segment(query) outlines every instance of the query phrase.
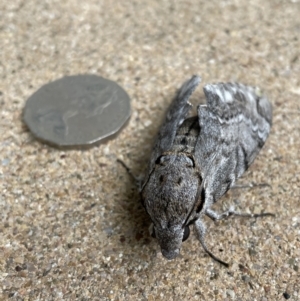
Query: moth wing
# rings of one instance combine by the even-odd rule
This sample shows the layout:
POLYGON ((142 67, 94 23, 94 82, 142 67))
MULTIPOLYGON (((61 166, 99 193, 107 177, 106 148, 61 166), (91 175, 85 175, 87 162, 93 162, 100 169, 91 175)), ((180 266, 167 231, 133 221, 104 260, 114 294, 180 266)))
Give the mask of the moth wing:
POLYGON ((210 202, 216 201, 220 197, 233 185, 236 179, 242 175, 255 158, 264 144, 269 134, 272 120, 272 108, 271 104, 266 97, 262 96, 259 91, 252 87, 236 83, 220 83, 205 85, 204 91, 207 101, 207 106, 198 106, 198 113, 200 128, 200 132, 195 149, 195 157, 200 168, 206 197, 208 195, 212 198, 210 202))
POLYGON ((151 172, 157 158, 164 152, 169 150, 173 144, 174 139, 178 128, 186 117, 191 107, 191 105, 188 101, 191 95, 194 91, 200 82, 201 78, 195 75, 189 80, 185 82, 179 90, 176 96, 172 102, 168 110, 165 120, 160 129, 157 137, 151 158, 149 168, 151 172))

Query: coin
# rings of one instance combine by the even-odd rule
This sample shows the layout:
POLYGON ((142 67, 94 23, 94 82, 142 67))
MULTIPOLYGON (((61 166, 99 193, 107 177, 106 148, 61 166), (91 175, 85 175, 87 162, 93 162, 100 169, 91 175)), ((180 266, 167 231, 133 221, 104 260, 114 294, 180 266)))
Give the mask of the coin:
POLYGON ((72 147, 93 145, 115 136, 125 124, 130 116, 130 99, 127 93, 116 83, 110 80, 94 75, 77 75, 75 76, 67 76, 47 84, 43 86, 30 97, 27 101, 24 110, 24 120, 30 130, 37 138, 60 147, 72 147))

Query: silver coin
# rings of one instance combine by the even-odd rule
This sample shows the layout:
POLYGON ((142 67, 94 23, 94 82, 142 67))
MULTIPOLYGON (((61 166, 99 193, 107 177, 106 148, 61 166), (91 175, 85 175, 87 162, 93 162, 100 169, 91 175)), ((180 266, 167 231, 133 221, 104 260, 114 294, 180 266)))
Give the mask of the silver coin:
POLYGON ((74 76, 68 76, 47 84, 43 86, 30 97, 27 101, 24 110, 24 120, 30 130, 37 138, 54 145, 62 147, 71 147, 93 145, 117 134, 125 124, 130 116, 130 99, 128 95, 119 85, 114 82, 95 75, 78 75, 74 76))

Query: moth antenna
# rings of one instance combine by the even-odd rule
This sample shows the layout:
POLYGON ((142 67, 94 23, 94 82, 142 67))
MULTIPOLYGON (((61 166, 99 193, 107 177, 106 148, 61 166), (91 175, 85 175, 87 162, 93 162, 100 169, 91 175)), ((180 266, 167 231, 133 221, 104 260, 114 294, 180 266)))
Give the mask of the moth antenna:
POLYGON ((203 222, 199 219, 195 222, 195 228, 197 236, 203 248, 208 255, 213 259, 219 263, 223 265, 228 268, 229 266, 229 264, 223 261, 217 257, 210 251, 206 245, 205 240, 206 227, 205 226, 203 222))
POLYGON ((125 169, 128 174, 135 180, 136 178, 133 174, 131 170, 121 159, 117 159, 117 162, 121 164, 125 169))
POLYGON ((121 164, 125 169, 128 174, 132 177, 135 183, 135 186, 139 189, 137 190, 141 191, 142 185, 142 179, 138 177, 137 177, 133 174, 131 170, 122 160, 118 159, 117 158, 117 162, 121 164))
POLYGON ((206 245, 204 240, 201 239, 200 242, 203 248, 208 255, 214 260, 228 268, 229 266, 229 264, 223 261, 217 257, 210 251, 209 250, 206 245))

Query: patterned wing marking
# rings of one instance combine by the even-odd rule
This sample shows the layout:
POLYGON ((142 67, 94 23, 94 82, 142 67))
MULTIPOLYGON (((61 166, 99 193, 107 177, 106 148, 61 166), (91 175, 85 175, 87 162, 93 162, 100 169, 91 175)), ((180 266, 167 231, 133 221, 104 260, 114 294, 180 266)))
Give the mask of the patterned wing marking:
POLYGON ((198 113, 200 128, 200 133, 195 150, 195 156, 204 180, 203 186, 205 191, 205 197, 210 204, 222 196, 234 183, 237 178, 241 176, 253 161, 264 144, 269 134, 272 120, 272 107, 267 98, 261 95, 259 91, 251 87, 235 83, 220 83, 218 84, 209 84, 204 87, 204 92, 207 99, 207 106, 198 106, 198 113))

